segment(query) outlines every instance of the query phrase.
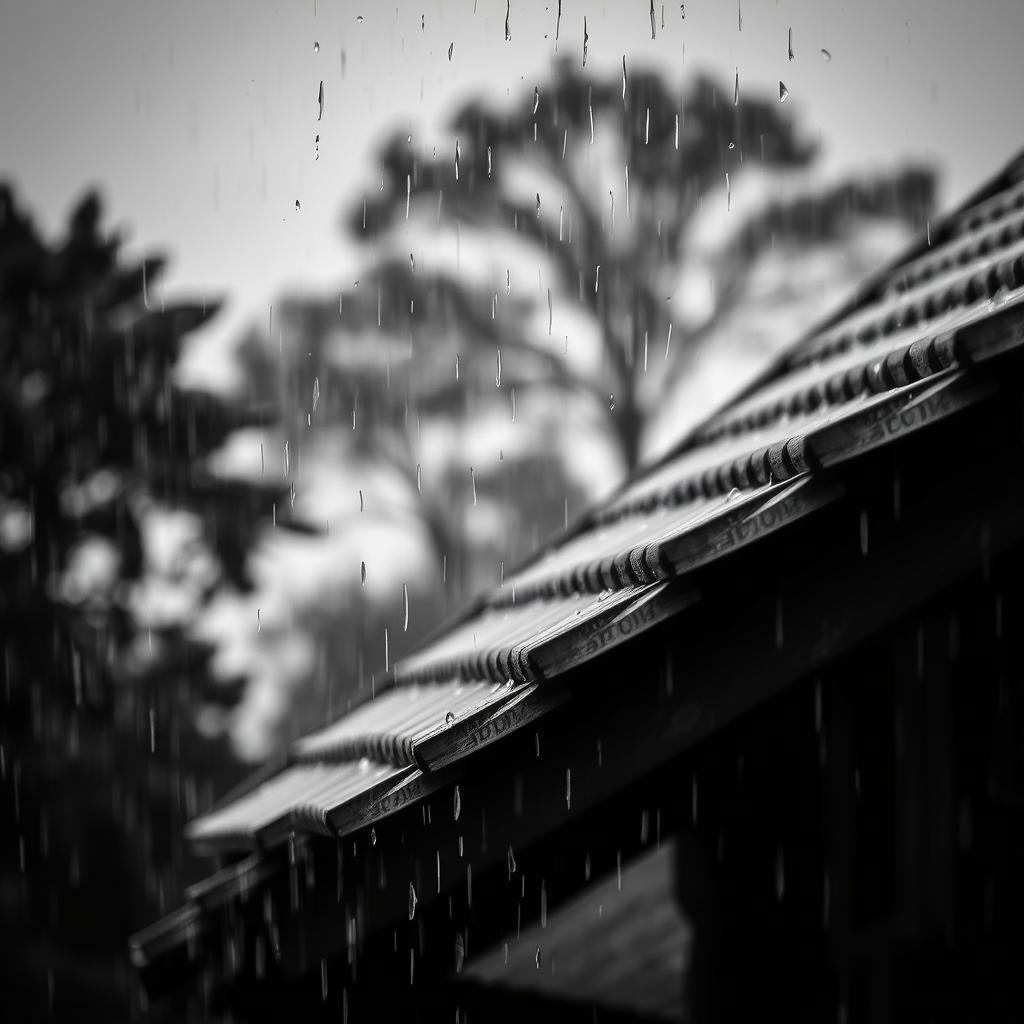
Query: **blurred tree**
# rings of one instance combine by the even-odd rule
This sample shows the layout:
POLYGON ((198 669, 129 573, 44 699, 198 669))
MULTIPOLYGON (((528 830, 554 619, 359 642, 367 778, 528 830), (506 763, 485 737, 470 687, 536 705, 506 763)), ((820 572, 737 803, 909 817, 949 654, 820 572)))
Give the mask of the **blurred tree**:
POLYGON ((186 867, 180 827, 235 772, 222 745, 203 740, 194 724, 200 702, 231 702, 239 687, 213 685, 205 669, 210 651, 189 638, 189 627, 221 582, 247 586, 245 557, 260 518, 270 513, 275 492, 218 480, 204 466, 204 456, 249 418, 209 395, 178 392, 170 376, 185 335, 205 322, 215 307, 155 303, 151 293, 164 261, 121 265, 118 237, 100 232, 100 201, 90 194, 76 207, 63 245, 48 246, 16 206, 11 189, 0 186, 0 724, 0 910, 4 918, 3 1005, 20 1009, 11 1019, 62 1018, 110 1019, 129 1015, 126 936, 178 898, 186 867))
MULTIPOLYGON (((678 96, 656 72, 622 70, 621 79, 592 80, 567 60, 556 65, 551 83, 522 93, 510 111, 500 112, 474 100, 459 109, 451 121, 454 151, 424 156, 404 133, 392 136, 380 150, 381 187, 350 211, 348 229, 379 251, 373 271, 363 276, 360 290, 379 288, 385 315, 402 320, 402 337, 446 340, 446 345, 420 345, 414 400, 424 407, 449 401, 457 384, 437 368, 450 366, 453 348, 463 362, 463 381, 472 387, 500 358, 506 388, 555 390, 599 417, 626 470, 636 465, 645 450, 645 427, 651 413, 668 400, 708 340, 748 296, 752 272, 765 252, 843 241, 858 220, 880 216, 922 229, 935 196, 932 172, 914 168, 761 205, 733 230, 723 229, 706 259, 713 295, 709 310, 670 300, 696 249, 694 227, 716 194, 728 210, 736 183, 753 171, 790 171, 807 167, 815 154, 778 101, 748 96, 700 75, 678 96), (420 226, 437 238, 454 229, 457 248, 457 269, 395 258, 420 226), (586 370, 567 357, 555 324, 560 318, 574 330, 582 323, 597 347, 586 370)), ((396 330, 377 316, 381 330, 396 330)))

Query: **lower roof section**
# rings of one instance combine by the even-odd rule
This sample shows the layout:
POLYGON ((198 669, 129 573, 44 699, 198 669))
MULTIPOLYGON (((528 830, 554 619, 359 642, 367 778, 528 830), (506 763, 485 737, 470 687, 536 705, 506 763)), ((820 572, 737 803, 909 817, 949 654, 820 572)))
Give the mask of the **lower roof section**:
POLYGON ((631 1013, 666 1020, 680 1020, 684 979, 693 932, 674 899, 674 843, 663 843, 659 849, 640 857, 611 874, 590 884, 583 893, 514 936, 468 960, 461 974, 462 982, 631 1013))

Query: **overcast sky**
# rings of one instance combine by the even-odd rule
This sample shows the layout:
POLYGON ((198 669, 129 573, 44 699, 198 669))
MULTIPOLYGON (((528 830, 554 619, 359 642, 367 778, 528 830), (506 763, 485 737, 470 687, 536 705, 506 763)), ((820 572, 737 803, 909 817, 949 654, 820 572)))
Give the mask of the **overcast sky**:
POLYGON ((204 344, 235 336, 247 321, 266 317, 267 308, 284 288, 340 286, 358 276, 358 257, 341 233, 340 211, 374 184, 373 149, 384 131, 400 126, 422 142, 434 136, 453 103, 480 92, 498 99, 543 83, 555 52, 582 60, 583 18, 589 34, 588 71, 653 65, 681 82, 687 70, 712 70, 729 86, 738 70, 742 90, 777 91, 782 79, 807 132, 823 142, 822 172, 832 175, 926 157, 941 166, 943 202, 955 202, 1024 144, 1018 107, 1024 91, 1024 2, 1013 0, 944 3, 937 0, 695 0, 655 5, 657 36, 652 40, 649 0, 604 3, 563 0, 558 42, 555 38, 558 1, 422 0, 415 4, 341 0, 218 0, 4 0, 0 6, 0 176, 13 179, 22 198, 46 232, 55 232, 86 184, 101 186, 112 221, 128 227, 136 250, 164 249, 173 260, 164 291, 227 297, 230 306, 199 339, 204 344), (319 122, 317 93, 322 79, 326 99, 319 122), (787 59, 790 28, 795 60, 787 59))

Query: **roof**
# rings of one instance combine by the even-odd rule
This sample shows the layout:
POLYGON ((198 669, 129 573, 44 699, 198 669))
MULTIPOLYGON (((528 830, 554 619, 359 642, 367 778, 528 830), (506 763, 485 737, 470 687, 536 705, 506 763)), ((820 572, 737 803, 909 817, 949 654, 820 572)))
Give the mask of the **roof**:
MULTIPOLYGON (((334 722, 291 745, 285 765, 229 796, 189 826, 188 838, 198 848, 250 853, 249 865, 260 864, 260 854, 302 834, 345 835, 391 815, 461 775, 467 758, 579 697, 560 683, 570 672, 702 601, 696 570, 709 571, 729 555, 797 526, 843 496, 846 468, 867 452, 896 444, 987 399, 999 389, 998 361, 1024 343, 1024 160, 1023 155, 895 262, 867 283, 853 301, 787 351, 771 370, 654 464, 647 467, 394 668, 371 696, 334 722)), ((214 885, 192 895, 185 911, 135 939, 135 958, 142 963, 183 927, 193 927, 197 907, 219 889, 214 885)), ((240 867, 225 875, 224 893, 250 868, 240 867)))
POLYGON ((666 843, 602 878, 594 881, 581 894, 499 946, 471 959, 462 974, 463 982, 629 1011, 656 1019, 676 1020, 680 1014, 682 982, 693 932, 674 899, 674 844, 666 843))

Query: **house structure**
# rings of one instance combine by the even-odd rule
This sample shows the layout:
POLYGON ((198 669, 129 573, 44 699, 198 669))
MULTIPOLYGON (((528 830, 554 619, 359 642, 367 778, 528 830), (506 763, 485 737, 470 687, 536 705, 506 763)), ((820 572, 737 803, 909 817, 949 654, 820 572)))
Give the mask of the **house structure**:
POLYGON ((758 381, 405 659, 371 695, 191 824, 189 842, 219 858, 220 870, 189 892, 185 906, 132 939, 132 954, 149 1007, 246 1019, 415 1020, 730 1020, 948 1021, 1023 1019, 1024 885, 1024 154, 779 359, 758 381))

